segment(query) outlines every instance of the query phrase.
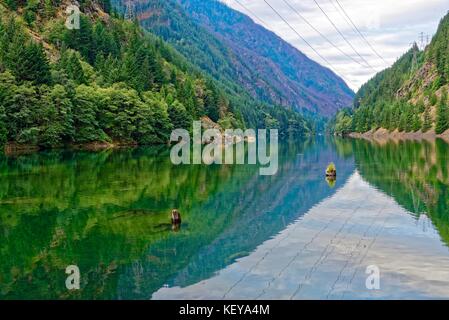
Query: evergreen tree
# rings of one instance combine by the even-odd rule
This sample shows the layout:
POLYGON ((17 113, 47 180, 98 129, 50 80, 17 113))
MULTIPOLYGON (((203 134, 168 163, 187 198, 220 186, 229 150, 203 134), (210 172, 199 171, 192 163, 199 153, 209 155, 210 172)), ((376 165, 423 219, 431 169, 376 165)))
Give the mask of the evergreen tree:
POLYGON ((76 84, 86 84, 87 80, 85 74, 78 56, 75 51, 68 49, 70 50, 63 50, 63 53, 61 54, 61 58, 58 65, 62 70, 64 70, 68 78, 75 81, 76 84))
POLYGON ((447 103, 447 92, 444 92, 441 97, 440 102, 437 107, 436 117, 436 121, 435 130, 437 134, 440 134, 444 132, 448 129, 449 129, 449 109, 447 103))
POLYGON ((40 4, 40 1, 38 0, 28 0, 24 9, 24 14, 23 12, 24 18, 24 19, 29 26, 31 26, 34 22, 36 19, 37 12, 40 4))
POLYGON ((407 111, 402 109, 402 107, 401 106, 401 111, 399 121, 398 131, 403 132, 407 130, 407 123, 408 115, 407 111))
POLYGON ((92 33, 92 24, 88 17, 81 15, 80 18, 80 29, 65 29, 62 39, 64 43, 67 47, 78 51, 85 60, 93 64, 95 61, 94 43, 92 33))
POLYGON ((107 30, 103 22, 98 21, 94 26, 92 36, 93 45, 95 49, 95 53, 96 59, 99 55, 105 57, 112 53, 113 57, 118 55, 118 46, 114 39, 114 36, 109 32, 107 30))
POLYGON ((205 110, 206 114, 211 120, 215 122, 219 120, 219 113, 218 104, 219 96, 217 88, 213 84, 209 82, 207 85, 208 88, 205 99, 205 110))
POLYGON ((426 108, 424 112, 424 119, 422 129, 423 132, 425 132, 429 131, 432 127, 432 121, 430 113, 429 108, 426 108))
POLYGON ((423 98, 419 99, 417 103, 416 108, 418 112, 419 113, 423 113, 425 110, 426 109, 425 106, 423 99, 421 99, 423 98))
POLYGON ((435 105, 437 104, 438 100, 438 98, 435 92, 432 92, 430 96, 430 105, 434 106, 435 105))
POLYGON ((168 110, 169 117, 174 129, 190 129, 192 125, 192 118, 188 113, 185 107, 177 100, 176 100, 170 104, 168 110))
POLYGON ((6 5, 10 8, 10 9, 15 10, 18 8, 18 0, 4 0, 6 5))
POLYGON ((413 120, 413 122, 412 131, 415 132, 419 131, 422 127, 422 121, 420 115, 421 114, 414 113, 413 120))
POLYGON ((49 84, 51 81, 50 64, 41 44, 37 44, 32 41, 26 44, 22 42, 23 38, 17 38, 15 42, 11 46, 9 52, 9 62, 8 66, 14 74, 18 80, 27 81, 31 81, 37 84, 49 84))
POLYGON ((414 131, 414 121, 416 112, 417 111, 413 110, 412 106, 406 103, 402 105, 405 110, 405 124, 404 129, 406 132, 410 132, 414 131))
POLYGON ((155 53, 150 50, 148 53, 148 62, 154 83, 156 86, 161 87, 165 82, 165 78, 163 69, 161 61, 159 61, 159 59, 155 53))

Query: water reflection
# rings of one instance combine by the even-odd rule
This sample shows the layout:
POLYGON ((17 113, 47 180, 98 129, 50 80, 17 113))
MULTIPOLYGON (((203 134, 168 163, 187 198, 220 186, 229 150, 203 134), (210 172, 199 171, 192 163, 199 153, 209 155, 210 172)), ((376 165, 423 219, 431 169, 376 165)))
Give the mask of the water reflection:
POLYGON ((152 295, 153 299, 322 299, 384 299, 449 298, 449 251, 441 242, 439 236, 431 224, 427 230, 419 227, 412 215, 398 205, 395 200, 367 183, 359 173, 356 171, 337 192, 314 207, 302 218, 290 225, 274 238, 266 241, 250 254, 225 267, 212 277, 194 284, 160 289, 152 295), (378 290, 372 290, 366 284, 368 278, 367 271, 374 268, 380 272, 378 290))
MULTIPOLYGON (((269 243, 303 220, 314 215, 316 225, 321 224, 316 208, 337 196, 339 205, 328 212, 331 229, 339 229, 338 209, 359 207, 363 200, 346 197, 342 189, 356 172, 370 192, 379 191, 405 210, 391 210, 399 216, 397 224, 408 225, 407 219, 414 219, 422 230, 424 223, 428 230, 435 230, 436 239, 426 245, 440 269, 445 267, 447 252, 439 247, 440 236, 444 244, 449 244, 448 190, 448 146, 444 141, 426 142, 390 142, 381 144, 359 140, 329 139, 284 142, 280 147, 279 170, 276 176, 260 176, 257 166, 240 165, 206 166, 202 165, 172 166, 167 148, 142 148, 99 152, 53 152, 22 156, 0 158, 0 298, 115 299, 147 299, 164 289, 190 287, 209 279, 246 258, 250 259, 269 243), (81 291, 68 291, 65 287, 65 267, 72 264, 78 265, 81 272, 81 291), (324 171, 329 162, 334 162, 338 171, 338 179, 330 181, 324 177, 324 171), (178 207, 182 215, 182 226, 173 228, 171 221, 171 210, 178 207)), ((420 249, 420 236, 408 232, 407 242, 420 249)), ((300 241, 310 242, 310 223, 303 233, 298 235, 300 241)), ((297 268, 314 255, 304 255, 297 268)), ((340 233, 350 238, 351 232, 344 227, 340 233)), ((323 274, 339 270, 334 264, 333 270, 325 270, 323 274)), ((291 277, 292 285, 297 285, 298 278, 291 277)), ((415 251, 420 261, 426 256, 415 251)), ((255 289, 256 284, 251 283, 247 290, 255 289)), ((349 194, 358 194, 356 187, 349 194)), ((294 244, 290 244, 290 250, 295 250, 294 244)), ((372 214, 368 209, 363 214, 372 214)))
POLYGON ((236 259, 249 253, 258 245, 284 228, 316 203, 333 192, 327 185, 322 176, 324 165, 334 160, 341 169, 341 181, 353 171, 353 163, 340 158, 326 141, 303 141, 282 146, 280 150, 280 166, 278 174, 272 177, 260 177, 256 166, 174 166, 169 162, 168 150, 147 148, 89 153, 53 152, 0 159, 0 295, 3 299, 20 298, 149 298, 154 291, 165 285, 182 285, 195 282, 211 275, 236 259), (68 292, 65 287, 65 267, 72 264, 78 265, 82 273, 81 290, 68 292), (179 208, 183 214, 182 228, 173 233, 169 215, 173 208, 179 208))
POLYGON ((445 244, 449 245, 449 145, 440 139, 432 141, 391 141, 380 143, 355 140, 351 141, 357 167, 364 179, 392 197, 402 206, 418 218, 423 215, 427 215, 436 227, 445 244))

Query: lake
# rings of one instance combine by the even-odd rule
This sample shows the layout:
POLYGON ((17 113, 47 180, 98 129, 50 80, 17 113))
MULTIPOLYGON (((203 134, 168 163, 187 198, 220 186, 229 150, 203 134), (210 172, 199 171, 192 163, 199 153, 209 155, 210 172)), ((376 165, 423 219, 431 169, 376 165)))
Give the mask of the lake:
POLYGON ((176 166, 171 164, 167 147, 155 147, 87 152, 54 151, 0 158, 0 299, 374 299, 449 298, 449 145, 443 141, 376 142, 318 137, 281 143, 279 151, 279 170, 275 176, 260 176, 257 165, 200 165, 176 166), (80 270, 80 290, 67 290, 65 268, 75 264, 80 270), (173 208, 178 208, 182 216, 180 229, 171 228, 170 213, 173 208), (325 179, 324 172, 329 162, 334 162, 338 173, 336 181, 325 179), (378 270, 379 279, 377 288, 369 287, 370 270, 378 270))

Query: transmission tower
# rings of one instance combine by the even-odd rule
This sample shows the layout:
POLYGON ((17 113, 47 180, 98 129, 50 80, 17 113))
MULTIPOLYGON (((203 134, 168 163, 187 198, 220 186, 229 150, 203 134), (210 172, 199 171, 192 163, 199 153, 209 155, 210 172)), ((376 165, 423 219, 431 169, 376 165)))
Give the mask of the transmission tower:
POLYGON ((135 20, 136 16, 135 13, 134 4, 133 6, 132 1, 128 0, 126 3, 125 14, 125 19, 128 20, 135 20))
POLYGON ((424 38, 424 34, 422 31, 420 34, 420 49, 423 50, 425 49, 424 38))

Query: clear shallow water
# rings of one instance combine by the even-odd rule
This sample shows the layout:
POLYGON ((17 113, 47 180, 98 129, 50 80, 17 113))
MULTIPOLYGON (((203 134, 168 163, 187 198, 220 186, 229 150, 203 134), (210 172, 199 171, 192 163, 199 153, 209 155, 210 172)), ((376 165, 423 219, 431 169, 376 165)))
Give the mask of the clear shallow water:
POLYGON ((449 297, 449 218, 447 188, 449 181, 447 159, 449 146, 442 141, 375 144, 364 141, 318 139, 281 145, 278 175, 264 178, 255 166, 172 166, 165 148, 145 148, 89 153, 54 152, 0 159, 0 298, 114 299, 253 298, 279 299, 398 298, 449 297), (372 263, 381 269, 381 290, 373 292, 366 289, 364 268, 372 263), (81 291, 68 291, 65 286, 65 267, 78 264, 81 272, 81 291), (330 161, 335 161, 338 171, 337 183, 333 187, 324 179, 323 172, 330 161), (171 208, 180 208, 184 222, 178 232, 172 230, 169 219, 171 208))

